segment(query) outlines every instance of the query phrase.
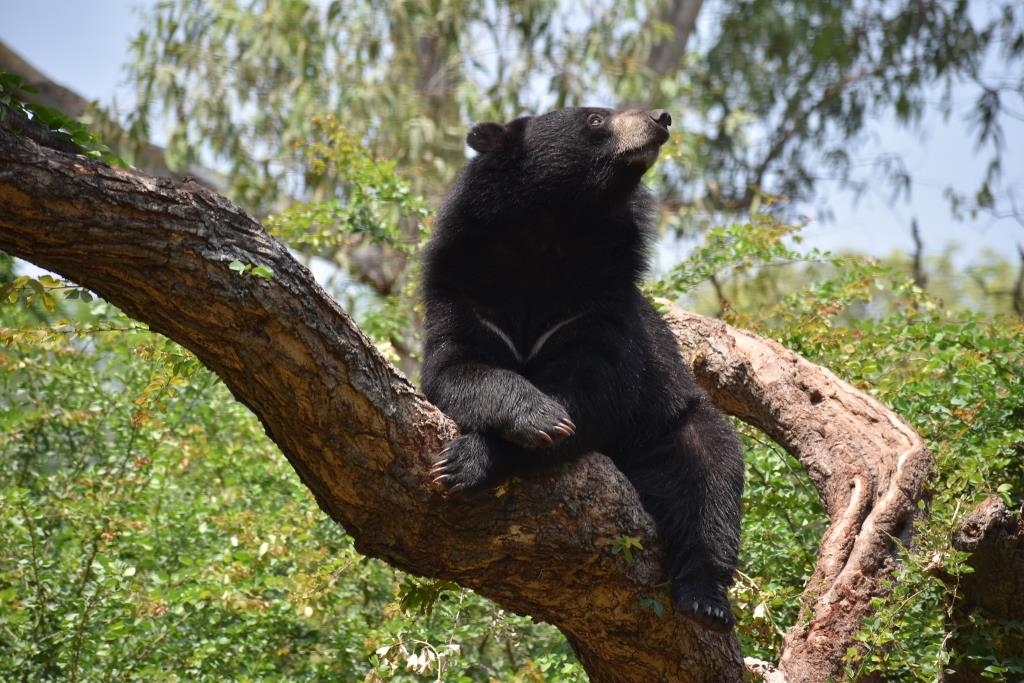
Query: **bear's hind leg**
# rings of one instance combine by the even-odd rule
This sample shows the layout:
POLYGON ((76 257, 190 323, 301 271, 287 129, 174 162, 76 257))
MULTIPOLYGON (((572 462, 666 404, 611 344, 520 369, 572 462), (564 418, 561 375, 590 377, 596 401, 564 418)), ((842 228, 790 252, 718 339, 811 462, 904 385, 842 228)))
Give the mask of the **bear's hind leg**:
POLYGON ((640 493, 644 506, 654 518, 665 544, 675 604, 681 610, 709 629, 729 631, 736 623, 725 591, 732 581, 738 558, 743 474, 742 454, 736 435, 718 411, 702 396, 693 406, 678 429, 662 438, 644 453, 632 455, 623 470, 640 493))

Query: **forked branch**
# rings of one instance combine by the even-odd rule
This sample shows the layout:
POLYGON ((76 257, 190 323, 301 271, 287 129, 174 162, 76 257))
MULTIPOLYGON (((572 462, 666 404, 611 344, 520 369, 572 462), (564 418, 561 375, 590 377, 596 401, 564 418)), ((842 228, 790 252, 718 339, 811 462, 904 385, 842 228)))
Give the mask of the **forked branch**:
MULTIPOLYGON (((500 495, 456 503, 445 502, 427 485, 431 458, 456 429, 393 368, 287 250, 237 207, 202 187, 114 169, 86 159, 39 146, 0 127, 0 249, 81 283, 195 353, 258 417, 325 511, 346 527, 361 551, 413 573, 456 580, 511 609, 555 624, 569 637, 593 681, 732 681, 741 679, 743 665, 735 637, 706 633, 670 611, 660 549, 652 523, 626 479, 602 455, 585 458, 557 476, 532 477, 504 488, 500 495), (612 550, 624 536, 637 537, 644 548, 629 562, 612 550), (271 268, 271 279, 236 273, 227 266, 233 261, 271 268)), ((896 550, 893 540, 906 534, 931 461, 919 438, 903 421, 868 396, 776 344, 709 319, 675 311, 671 320, 697 375, 720 406, 768 432, 805 464, 832 518, 816 572, 805 595, 805 618, 789 634, 780 664, 789 681, 824 680, 835 673, 856 624, 892 567, 896 550)))

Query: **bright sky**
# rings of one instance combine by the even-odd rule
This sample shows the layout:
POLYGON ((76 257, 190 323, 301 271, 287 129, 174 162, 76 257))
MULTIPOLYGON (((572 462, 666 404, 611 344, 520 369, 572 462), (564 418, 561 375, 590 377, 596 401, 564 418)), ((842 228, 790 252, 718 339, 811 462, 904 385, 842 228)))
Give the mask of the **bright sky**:
MULTIPOLYGON (((962 246, 958 262, 970 261, 982 248, 990 248, 1016 262, 1016 244, 1024 244, 1024 226, 1011 219, 996 221, 987 216, 976 221, 958 222, 952 218, 942 191, 950 182, 964 193, 972 193, 983 175, 988 157, 975 155, 974 143, 962 124, 969 102, 961 101, 950 122, 944 124, 938 114, 926 117, 923 133, 909 133, 884 120, 874 123, 869 141, 852 156, 858 159, 871 159, 884 152, 901 154, 914 181, 911 200, 889 205, 889 188, 875 185, 855 205, 851 193, 821 186, 834 216, 830 221, 813 220, 804 231, 805 245, 830 250, 852 249, 881 257, 897 249, 911 250, 910 221, 917 218, 928 253, 939 253, 951 242, 962 246)), ((128 61, 128 46, 142 19, 137 7, 154 5, 154 0, 0 0, 0 38, 50 78, 109 107, 115 101, 123 111, 134 98, 125 81, 123 65, 128 61)), ((1013 187, 1024 211, 1024 153, 1005 152, 1003 186, 1013 187)), ((1007 150, 1024 150, 1024 121, 1007 122, 1007 150)))

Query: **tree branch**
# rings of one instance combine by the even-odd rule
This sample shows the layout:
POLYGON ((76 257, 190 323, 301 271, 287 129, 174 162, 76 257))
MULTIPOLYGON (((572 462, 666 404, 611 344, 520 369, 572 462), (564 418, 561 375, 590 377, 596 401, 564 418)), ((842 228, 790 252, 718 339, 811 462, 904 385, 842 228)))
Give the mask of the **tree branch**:
POLYGON ((915 216, 911 222, 911 235, 914 245, 914 249, 912 257, 912 271, 914 284, 918 287, 923 290, 927 287, 928 279, 924 266, 924 245, 920 233, 918 221, 915 216))
POLYGON ((1019 243, 1017 246, 1020 262, 1018 273, 1012 293, 1011 300, 1012 307, 1014 311, 1019 317, 1024 318, 1024 244, 1019 243))
POLYGON ((111 168, 81 157, 47 149, 0 128, 0 249, 75 280, 195 353, 259 419, 327 514, 344 525, 361 552, 417 574, 455 580, 515 611, 553 623, 567 635, 594 681, 739 681, 742 669, 736 637, 705 632, 673 612, 665 593, 662 557, 654 526, 625 477, 602 455, 575 462, 564 476, 533 478, 510 486, 505 494, 466 502, 445 502, 430 488, 427 473, 432 457, 456 432, 455 426, 398 374, 288 251, 238 208, 194 182, 178 183, 111 168), (623 535, 639 537, 644 548, 629 564, 611 549, 623 535), (237 273, 227 267, 234 260, 273 269, 271 280, 237 273))
MULTIPOLYGON (((395 371, 307 271, 240 209, 194 182, 179 183, 110 168, 85 158, 43 148, 0 127, 0 249, 81 283, 195 353, 259 419, 326 512, 346 527, 360 551, 410 572, 457 581, 515 611, 555 624, 568 636, 593 681, 738 681, 744 669, 735 637, 705 632, 673 612, 666 594, 662 555, 653 524, 628 482, 603 455, 584 457, 558 476, 529 477, 474 501, 444 502, 429 487, 426 474, 433 456, 456 432, 455 426, 395 371), (643 548, 629 564, 611 549, 625 535, 640 538, 643 548), (234 260, 273 269, 270 280, 232 272, 227 265, 234 260)), ((905 538, 931 461, 919 438, 903 421, 869 397, 779 345, 700 316, 674 311, 670 319, 699 378, 720 406, 765 430, 805 464, 832 518, 817 569, 805 595, 803 619, 788 635, 780 666, 788 681, 823 680, 838 671, 857 622, 893 565, 896 538, 905 538)))
POLYGON ((861 619, 869 614, 871 598, 882 595, 895 563, 899 541, 907 543, 924 485, 934 463, 920 436, 905 421, 870 396, 774 342, 716 321, 672 308, 667 316, 699 380, 717 405, 768 434, 804 465, 832 521, 821 541, 817 566, 802 596, 802 613, 785 638, 779 665, 789 683, 835 680, 842 678, 842 656, 851 645, 861 619))
MULTIPOLYGON (((118 155, 150 174, 163 177, 172 177, 172 172, 166 162, 164 148, 146 141, 136 140, 105 110, 74 91, 54 81, 40 71, 0 40, 0 71, 18 75, 29 85, 37 89, 38 93, 20 92, 16 95, 24 101, 40 104, 60 111, 71 118, 79 119, 91 112, 93 120, 90 124, 90 129, 99 133, 104 141, 110 143, 118 155)), ((227 186, 224 178, 218 174, 197 164, 190 164, 188 172, 212 189, 222 191, 227 186)))

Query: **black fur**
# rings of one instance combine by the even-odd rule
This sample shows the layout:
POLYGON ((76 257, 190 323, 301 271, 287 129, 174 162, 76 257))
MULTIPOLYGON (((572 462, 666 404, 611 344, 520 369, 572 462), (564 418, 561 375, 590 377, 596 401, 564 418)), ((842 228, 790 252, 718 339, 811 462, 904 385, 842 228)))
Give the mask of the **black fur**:
POLYGON ((425 395, 456 421, 464 434, 445 449, 434 469, 437 483, 450 493, 475 493, 509 476, 595 451, 608 454, 636 487, 665 540, 676 605, 709 628, 728 631, 735 623, 725 592, 737 564, 742 486, 742 455, 734 432, 695 382, 668 327, 637 287, 647 265, 651 200, 639 181, 668 137, 667 112, 617 112, 601 109, 565 109, 504 124, 486 123, 473 127, 466 142, 480 153, 467 163, 440 211, 425 255, 422 293, 426 308, 425 355, 422 377, 425 395))

